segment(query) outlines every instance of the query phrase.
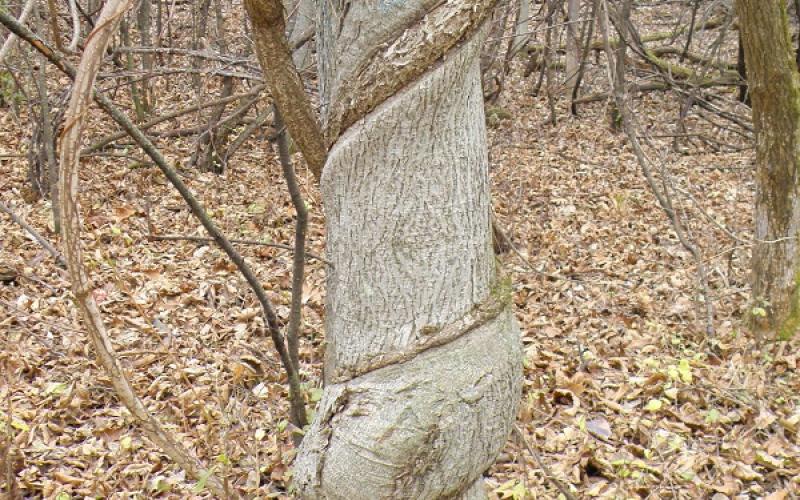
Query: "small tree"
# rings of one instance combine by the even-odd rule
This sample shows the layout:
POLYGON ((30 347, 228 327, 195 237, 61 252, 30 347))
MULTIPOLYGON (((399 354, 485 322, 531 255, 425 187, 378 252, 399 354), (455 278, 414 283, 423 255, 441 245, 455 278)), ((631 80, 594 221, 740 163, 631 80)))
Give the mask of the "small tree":
POLYGON ((785 0, 737 0, 736 5, 740 22, 741 41, 744 51, 756 138, 756 164, 755 243, 753 250, 753 295, 752 324, 757 334, 790 338, 800 326, 800 263, 797 239, 800 227, 800 199, 798 195, 798 175, 800 119, 800 82, 792 48, 785 0))

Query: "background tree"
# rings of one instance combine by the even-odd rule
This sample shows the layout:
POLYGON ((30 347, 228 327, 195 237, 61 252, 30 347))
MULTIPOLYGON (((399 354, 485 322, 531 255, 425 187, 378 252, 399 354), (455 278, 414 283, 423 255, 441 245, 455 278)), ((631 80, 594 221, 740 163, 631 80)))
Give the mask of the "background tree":
POLYGON ((800 258, 797 239, 800 234, 800 199, 798 195, 798 174, 800 119, 800 83, 789 31, 786 4, 783 0, 737 0, 736 6, 740 21, 741 40, 744 51, 756 139, 756 164, 755 241, 752 260, 753 274, 752 278, 754 306, 752 312, 752 323, 756 332, 787 338, 793 335, 800 325, 800 258))
POLYGON ((581 4, 580 6, 580 0, 567 0, 566 54, 565 59, 565 72, 566 74, 565 87, 570 90, 575 87, 579 69, 581 54, 580 39, 579 35, 580 29, 579 20, 581 4))
POLYGON ((298 489, 305 498, 485 498, 482 475, 502 448, 515 418, 521 385, 520 337, 509 304, 509 292, 497 270, 491 244, 487 151, 479 59, 494 1, 415 3, 319 2, 318 48, 324 131, 331 150, 320 181, 326 217, 328 255, 334 266, 328 277, 326 321, 325 392, 300 449, 294 470, 298 489))

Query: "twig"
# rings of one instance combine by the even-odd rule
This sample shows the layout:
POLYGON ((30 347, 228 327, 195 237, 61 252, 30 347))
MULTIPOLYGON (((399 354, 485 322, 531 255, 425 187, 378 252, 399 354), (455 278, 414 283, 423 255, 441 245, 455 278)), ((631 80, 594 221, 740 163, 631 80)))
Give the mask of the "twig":
MULTIPOLYGON (((160 76, 167 76, 175 74, 186 74, 210 76, 230 77, 260 82, 264 80, 261 76, 241 71, 234 71, 217 68, 172 67, 164 67, 160 69, 144 71, 138 70, 102 73, 98 76, 98 80, 126 78, 141 76, 145 78, 152 78, 160 76)), ((116 86, 111 86, 100 89, 104 91, 114 88, 116 86)))
MULTIPOLYGON (((148 240, 155 241, 188 241, 202 243, 214 243, 214 238, 193 236, 171 235, 166 235, 148 234, 148 240)), ((262 246, 277 248, 285 250, 293 251, 294 247, 284 244, 245 239, 228 239, 232 243, 241 244, 245 245, 262 246)), ((312 252, 305 252, 306 257, 314 259, 332 267, 333 265, 330 261, 312 252)))
POLYGON ((568 500, 576 500, 576 498, 562 482, 555 477, 548 465, 544 463, 536 450, 530 444, 522 432, 515 423, 512 428, 513 432, 522 443, 535 460, 544 473, 546 479, 552 483, 564 496, 568 500))
POLYGON ((66 261, 62 255, 47 239, 42 236, 31 226, 9 208, 2 203, 0 203, 0 211, 5 213, 16 223, 31 235, 35 240, 38 243, 53 256, 59 266, 66 269, 66 261))
POLYGON ((227 168, 227 165, 230 159, 249 138, 254 132, 265 124, 272 113, 272 107, 268 107, 255 117, 247 126, 228 146, 224 153, 220 155, 223 166, 227 168))
MULTIPOLYGON (((156 125, 164 122, 205 108, 228 103, 241 99, 258 96, 264 89, 265 85, 261 84, 253 87, 249 92, 236 94, 230 96, 222 99, 218 99, 210 101, 204 101, 192 106, 175 111, 152 119, 138 126, 142 130, 146 130, 156 125)), ((85 155, 98 150, 113 142, 125 137, 129 134, 123 130, 96 141, 95 143, 81 151, 81 155, 85 155)))
MULTIPOLYGON (((544 272, 536 269, 529 259, 524 256, 514 243, 502 230, 499 225, 493 223, 492 229, 498 232, 504 241, 504 245, 511 249, 520 260, 530 271, 538 275, 554 280, 559 281, 559 280, 575 283, 612 284, 612 282, 602 281, 589 281, 576 278, 572 278, 544 272)), ((492 220, 495 221, 496 217, 492 211, 492 220)), ((620 285, 626 287, 625 283, 620 285)))
POLYGON ((190 56, 194 58, 222 62, 229 65, 244 65, 251 66, 255 62, 250 59, 246 58, 239 58, 227 55, 214 53, 204 50, 197 50, 168 47, 139 47, 123 46, 114 48, 115 53, 165 54, 190 56))

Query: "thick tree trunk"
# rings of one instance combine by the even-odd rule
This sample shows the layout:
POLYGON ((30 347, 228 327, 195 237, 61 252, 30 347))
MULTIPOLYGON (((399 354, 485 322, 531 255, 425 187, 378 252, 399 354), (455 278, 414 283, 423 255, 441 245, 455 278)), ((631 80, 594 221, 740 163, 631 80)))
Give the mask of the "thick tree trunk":
POLYGON ((752 317, 754 330, 759 334, 787 338, 793 335, 800 325, 800 261, 798 257, 798 230, 800 226, 800 204, 798 198, 798 137, 800 121, 800 80, 795 63, 784 0, 737 0, 736 5, 740 21, 741 38, 746 62, 749 93, 752 103, 753 120, 756 132, 756 176, 755 237, 757 241, 753 249, 753 291, 754 305, 752 317))
POLYGON ((521 353, 518 329, 511 310, 510 288, 498 275, 491 245, 487 149, 478 61, 494 0, 363 2, 319 2, 318 47, 325 135, 331 148, 321 181, 327 223, 328 255, 334 265, 328 280, 326 332, 325 391, 295 464, 295 482, 302 497, 318 499, 439 498, 486 498, 481 477, 503 446, 516 415, 521 386, 521 353))

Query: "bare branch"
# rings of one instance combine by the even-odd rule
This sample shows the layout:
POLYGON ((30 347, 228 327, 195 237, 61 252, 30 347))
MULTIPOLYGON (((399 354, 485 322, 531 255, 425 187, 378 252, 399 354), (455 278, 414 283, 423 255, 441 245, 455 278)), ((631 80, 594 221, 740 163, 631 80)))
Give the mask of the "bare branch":
POLYGON ((36 230, 4 204, 0 203, 0 211, 5 213, 16 223, 26 231, 49 253, 50 253, 57 262, 59 266, 66 268, 66 262, 60 252, 45 238, 39 234, 36 230))
POLYGON ((278 0, 245 0, 245 6, 254 28, 254 35, 257 55, 274 100, 281 112, 293 139, 297 144, 314 176, 319 180, 327 157, 327 151, 319 124, 293 60, 291 51, 285 35, 285 23, 282 3, 278 0))
MULTIPOLYGON (((2 64, 7 56, 13 49, 18 39, 19 38, 13 33, 8 36, 0 50, 0 64, 2 64)), ((20 14, 18 21, 20 23, 24 23, 31 12, 35 3, 34 0, 27 0, 20 14)))
MULTIPOLYGON (((139 126, 141 130, 146 130, 156 125, 185 115, 202 109, 222 104, 226 104, 240 99, 251 98, 256 96, 262 92, 266 85, 260 84, 252 88, 249 92, 236 94, 220 99, 200 102, 192 106, 185 108, 160 116, 154 118, 144 123, 139 126)), ((99 150, 111 143, 127 136, 129 134, 125 131, 121 131, 101 139, 81 151, 81 155, 86 155, 99 150)))
MULTIPOLYGON (((295 226, 295 237, 292 276, 292 282, 291 305, 288 328, 286 336, 289 354, 295 366, 299 366, 299 340, 302 318, 302 305, 305 258, 305 243, 308 220, 308 212, 297 182, 289 151, 288 139, 281 114, 276 104, 273 109, 275 125, 280 131, 277 140, 279 158, 292 202, 297 214, 297 220, 295 226)), ((305 413, 294 417, 303 425, 307 425, 307 417, 305 413)))

